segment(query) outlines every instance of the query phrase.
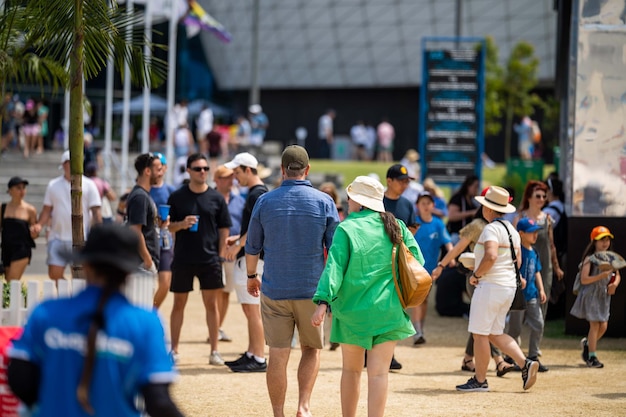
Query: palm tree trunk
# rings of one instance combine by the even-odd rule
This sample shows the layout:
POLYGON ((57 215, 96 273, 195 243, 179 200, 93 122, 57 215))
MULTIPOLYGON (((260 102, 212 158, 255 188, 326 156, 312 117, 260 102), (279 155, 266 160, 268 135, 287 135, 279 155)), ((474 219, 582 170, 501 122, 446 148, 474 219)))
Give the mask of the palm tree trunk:
MULTIPOLYGON (((82 205, 82 181, 84 154, 83 129, 83 76, 84 42, 83 0, 75 0, 75 21, 73 45, 70 55, 70 112, 68 133, 69 137, 70 163, 71 184, 72 238, 74 250, 80 250, 84 245, 83 210, 82 205)), ((83 278, 82 265, 72 264, 73 278, 83 278)))

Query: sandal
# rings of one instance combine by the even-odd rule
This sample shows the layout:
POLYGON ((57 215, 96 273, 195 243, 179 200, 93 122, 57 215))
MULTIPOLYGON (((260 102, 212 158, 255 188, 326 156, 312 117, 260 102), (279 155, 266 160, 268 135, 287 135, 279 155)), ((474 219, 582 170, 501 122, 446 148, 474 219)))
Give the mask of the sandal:
POLYGON ((500 365, 506 364, 508 363, 504 361, 500 361, 496 366, 496 374, 498 377, 502 377, 515 369, 515 365, 504 366, 506 367, 501 368, 500 365))
POLYGON ((469 364, 473 362, 473 358, 472 358, 468 360, 464 360, 461 369, 463 371, 471 372, 475 372, 475 367, 471 367, 467 366, 469 364))

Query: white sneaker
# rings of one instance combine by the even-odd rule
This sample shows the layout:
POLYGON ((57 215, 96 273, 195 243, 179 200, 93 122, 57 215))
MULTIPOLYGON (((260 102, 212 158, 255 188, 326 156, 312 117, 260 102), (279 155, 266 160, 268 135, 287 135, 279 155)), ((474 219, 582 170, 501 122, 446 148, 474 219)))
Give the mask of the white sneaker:
POLYGON ((232 340, 232 338, 228 335, 221 329, 219 329, 219 336, 218 341, 225 342, 231 342, 232 340))
POLYGON ((209 362, 209 364, 213 365, 217 365, 220 366, 225 364, 224 361, 220 355, 217 351, 213 351, 210 355, 209 362))

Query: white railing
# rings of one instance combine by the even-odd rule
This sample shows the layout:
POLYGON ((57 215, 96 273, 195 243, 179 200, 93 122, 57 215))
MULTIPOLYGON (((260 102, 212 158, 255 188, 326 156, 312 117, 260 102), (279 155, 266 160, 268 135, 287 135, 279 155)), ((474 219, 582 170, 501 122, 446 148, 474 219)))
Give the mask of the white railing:
MULTIPOLYGON (((0 326, 23 326, 33 310, 42 301, 53 298, 69 297, 82 291, 87 285, 84 279, 74 279, 70 281, 58 280, 58 288, 53 280, 37 281, 29 281, 24 284, 25 290, 26 305, 24 305, 24 296, 22 288, 23 283, 19 281, 10 281, 9 307, 2 307, 0 315, 0 326)), ((153 308, 153 297, 155 289, 155 278, 150 274, 137 273, 131 275, 128 279, 124 292, 131 303, 147 309, 153 308)))

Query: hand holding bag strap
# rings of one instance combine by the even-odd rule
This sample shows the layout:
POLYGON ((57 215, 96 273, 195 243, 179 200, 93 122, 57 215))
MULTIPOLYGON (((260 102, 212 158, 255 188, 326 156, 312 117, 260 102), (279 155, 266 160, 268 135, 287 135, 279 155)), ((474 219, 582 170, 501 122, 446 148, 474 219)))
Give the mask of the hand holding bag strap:
POLYGON ((500 220, 496 220, 501 224, 502 224, 506 231, 508 235, 510 246, 511 255, 513 262, 516 274, 516 281, 517 287, 521 289, 521 283, 519 267, 518 266, 516 252, 515 252, 511 234, 508 228, 505 223, 500 220))

